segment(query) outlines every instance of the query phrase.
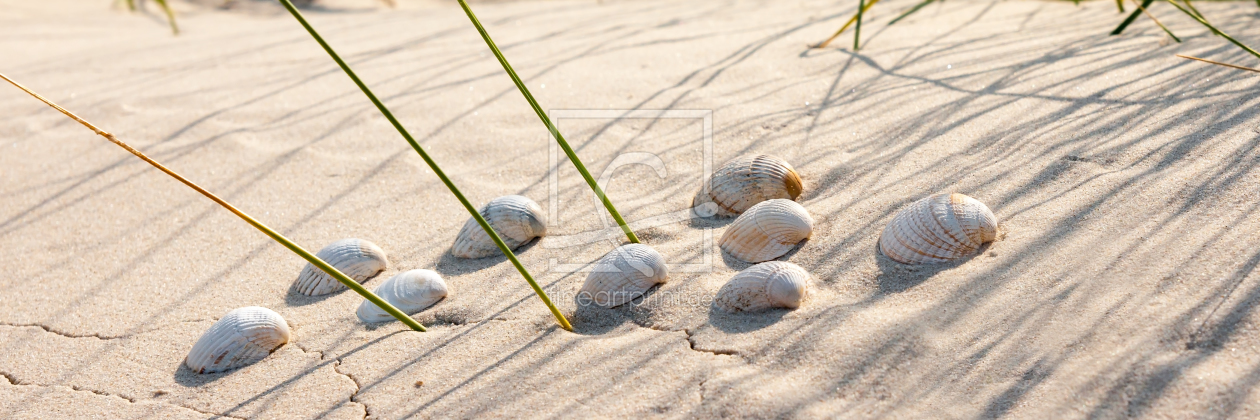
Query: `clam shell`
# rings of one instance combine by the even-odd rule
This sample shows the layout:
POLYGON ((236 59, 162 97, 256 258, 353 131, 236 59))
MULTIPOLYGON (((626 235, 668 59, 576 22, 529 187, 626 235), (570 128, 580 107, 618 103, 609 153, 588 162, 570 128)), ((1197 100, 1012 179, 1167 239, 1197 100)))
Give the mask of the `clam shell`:
POLYGON ((794 200, 800 195, 803 189, 801 180, 790 164, 778 157, 763 154, 742 156, 725 164, 714 173, 708 181, 708 193, 702 189, 693 199, 692 208, 703 209, 698 211, 716 211, 716 215, 723 217, 734 217, 744 212, 755 204, 772 199, 783 199, 794 200), (713 203, 715 208, 700 207, 708 203, 713 203))
POLYGON ((897 214, 884 230, 879 241, 879 248, 882 253, 898 263, 912 264, 947 262, 973 253, 985 243, 995 240, 997 233, 997 219, 988 207, 974 198, 961 194, 954 193, 933 195, 915 202, 897 214))
POLYGON ((288 342, 290 338, 290 330, 285 320, 278 314, 266 308, 253 306, 240 308, 231 311, 212 325, 193 346, 185 360, 185 365, 193 371, 199 373, 216 373, 248 365, 263 359, 276 349, 288 342))
POLYGON ((814 220, 800 204, 786 199, 772 199, 754 205, 736 219, 724 233, 719 242, 721 248, 733 257, 746 262, 756 263, 775 259, 785 254, 801 241, 810 237, 814 220))
MULTIPOLYGON (((385 269, 387 265, 386 254, 380 247, 366 240, 350 238, 337 241, 320 250, 316 256, 352 279, 361 283, 385 269)), ((317 267, 308 263, 303 269, 296 282, 295 289, 303 295, 314 296, 324 295, 346 289, 347 287, 317 267)))
MULTIPOLYGON (((540 206, 529 198, 517 195, 509 195, 494 199, 481 208, 479 212, 486 220, 510 249, 514 249, 536 237, 546 236, 546 219, 540 206)), ((474 218, 470 217, 458 233, 451 250, 452 255, 461 258, 482 258, 501 254, 499 248, 474 218)))
MULTIPOLYGON (((446 297, 448 293, 447 287, 441 276, 433 270, 418 269, 399 273, 377 286, 374 293, 403 312, 410 315, 421 311, 429 307, 446 297)), ((362 322, 370 323, 390 321, 394 320, 393 316, 383 310, 365 298, 355 313, 362 322)))
POLYGON ((579 303, 592 302, 597 305, 610 308, 621 305, 642 295, 656 284, 667 282, 667 266, 660 254, 650 247, 642 244, 628 244, 617 248, 602 257, 587 278, 578 295, 579 303))
POLYGON ((772 261, 755 265, 738 273, 718 291, 714 302, 717 307, 728 312, 754 312, 776 307, 797 309, 807 295, 809 276, 808 272, 800 266, 788 262, 772 261))

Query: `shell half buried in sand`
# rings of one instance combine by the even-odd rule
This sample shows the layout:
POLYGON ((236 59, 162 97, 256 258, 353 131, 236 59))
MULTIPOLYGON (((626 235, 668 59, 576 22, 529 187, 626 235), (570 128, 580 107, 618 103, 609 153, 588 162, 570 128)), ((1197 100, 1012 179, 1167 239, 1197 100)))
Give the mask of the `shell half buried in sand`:
POLYGON ((721 217, 732 217, 737 216, 758 203, 772 199, 780 199, 795 200, 803 190, 801 179, 792 167, 784 160, 774 156, 761 154, 742 156, 727 163, 717 170, 707 182, 708 192, 703 189, 693 199, 692 207, 702 216, 711 216, 703 212, 714 212, 721 217), (715 206, 704 206, 712 202, 715 206))
POLYGON ((800 204, 786 199, 772 199, 754 205, 736 219, 724 233, 719 242, 721 248, 733 257, 746 262, 755 263, 772 260, 785 254, 803 240, 811 237, 814 220, 800 204))
MULTIPOLYGON (((352 238, 337 241, 320 250, 316 256, 357 282, 361 283, 387 268, 387 258, 385 253, 380 247, 366 240, 352 238)), ((295 284, 295 290, 304 295, 311 296, 319 296, 347 289, 347 287, 319 268, 308 263, 303 269, 295 284)))
POLYGON ((627 244, 617 248, 602 257, 588 276, 578 295, 579 305, 591 302, 604 307, 616 307, 643 295, 650 288, 667 280, 667 268, 664 259, 653 248, 640 244, 627 244))
POLYGON ((879 248, 882 253, 894 261, 907 264, 938 263, 951 261, 972 254, 985 243, 995 240, 997 235, 997 219, 987 206, 974 198, 961 194, 954 193, 933 195, 915 202, 897 214, 884 230, 879 241, 879 248))
POLYGON ((803 268, 790 262, 771 261, 755 265, 738 273, 718 291, 714 303, 719 309, 728 312, 752 312, 775 308, 797 309, 806 297, 810 274, 803 268))
MULTIPOLYGON (((397 274, 379 285, 374 291, 374 293, 401 311, 409 315, 417 313, 435 304, 447 296, 448 292, 447 286, 441 276, 434 271, 422 269, 416 269, 397 274)), ((391 321, 395 318, 373 303, 364 299, 356 312, 359 319, 366 323, 371 323, 391 321)))
POLYGON ((231 311, 211 326, 193 346, 185 360, 185 365, 193 371, 199 373, 213 373, 226 371, 254 363, 263 359, 275 350, 290 340, 290 330, 285 320, 278 314, 266 308, 258 307, 243 307, 231 311))
MULTIPOLYGON (((509 195, 494 199, 481 208, 479 212, 496 232, 508 247, 513 250, 536 237, 546 236, 546 219, 539 205, 529 198, 517 195, 509 195)), ((501 250, 479 224, 475 218, 470 217, 458 233, 451 250, 452 255, 461 258, 482 258, 501 254, 501 250)))

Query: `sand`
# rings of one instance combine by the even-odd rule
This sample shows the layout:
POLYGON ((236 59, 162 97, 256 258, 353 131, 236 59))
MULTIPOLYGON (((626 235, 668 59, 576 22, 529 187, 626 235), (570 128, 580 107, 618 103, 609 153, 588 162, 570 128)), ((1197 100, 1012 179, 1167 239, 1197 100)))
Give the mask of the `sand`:
MULTIPOLYGON (((581 307, 573 299, 586 274, 566 269, 590 264, 624 239, 580 241, 606 224, 578 174, 553 148, 540 124, 454 2, 405 1, 394 11, 368 0, 331 1, 306 13, 475 204, 512 193, 534 198, 552 217, 549 238, 522 248, 520 258, 573 321, 576 332, 563 331, 504 257, 458 261, 447 251, 468 215, 421 160, 299 26, 274 4, 240 0, 232 10, 175 1, 183 34, 172 38, 158 12, 129 14, 100 1, 2 1, 0 5, 0 69, 224 197, 310 250, 349 236, 373 240, 389 253, 390 269, 365 283, 370 289, 397 272, 424 267, 443 274, 452 296, 416 316, 430 332, 410 332, 397 322, 364 326, 352 314, 362 299, 349 291, 311 299, 288 290, 305 262, 209 201, 11 87, 0 86, 0 348, 0 418, 702 417, 989 418, 1260 417, 1259 277, 1260 251, 1260 76, 1173 57, 1180 53, 1255 67, 1258 61, 1161 3, 1151 9, 1186 42, 1176 45, 1144 17, 1119 38, 1105 35, 1121 20, 1112 3, 946 1, 890 27, 886 22, 914 1, 892 0, 873 8, 857 55, 846 36, 825 50, 806 50, 845 21, 856 5, 824 1, 543 1, 474 3, 476 11, 546 110, 550 110, 595 176, 608 175, 609 196, 644 239, 672 264, 669 281, 638 302, 613 309, 581 307), (687 208, 708 167, 753 152, 773 153, 793 163, 805 181, 801 203, 817 219, 812 239, 785 258, 813 273, 811 296, 799 310, 731 315, 711 309, 712 294, 748 264, 723 255, 714 243, 731 221, 670 219, 687 208), (963 192, 988 204, 1002 221, 1003 238, 972 258, 952 264, 916 267, 898 265, 875 252, 878 234, 897 211, 915 200, 937 192, 963 192), (181 362, 198 336, 230 309, 252 305, 270 307, 289 320, 295 339, 258 364, 222 374, 194 375, 181 362), (562 110, 674 110, 686 119, 611 119, 598 113, 562 110)), ((1251 45, 1260 45, 1255 3, 1204 3, 1198 5, 1222 29, 1251 45)))

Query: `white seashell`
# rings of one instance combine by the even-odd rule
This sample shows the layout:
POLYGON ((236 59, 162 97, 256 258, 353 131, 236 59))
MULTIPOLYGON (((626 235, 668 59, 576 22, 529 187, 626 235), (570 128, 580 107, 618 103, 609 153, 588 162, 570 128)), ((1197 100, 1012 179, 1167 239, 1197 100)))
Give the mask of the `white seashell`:
MULTIPOLYGON (((387 268, 386 254, 380 247, 366 240, 350 238, 337 241, 319 251, 316 256, 359 283, 361 283, 387 268)), ((296 282, 295 289, 301 294, 311 296, 319 296, 347 289, 347 287, 317 267, 308 263, 303 269, 296 282)))
POLYGON ((801 180, 790 164, 778 157, 763 154, 742 156, 725 164, 714 173, 708 181, 709 192, 702 190, 694 197, 692 205, 702 217, 710 215, 702 212, 714 212, 721 217, 734 217, 744 212, 752 206, 763 201, 773 199, 782 199, 795 200, 801 193, 803 189, 801 180), (714 206, 700 207, 712 202, 714 206))
POLYGON ((253 306, 240 308, 231 311, 212 325, 193 346, 185 360, 186 366, 196 373, 216 373, 248 365, 263 359, 276 349, 288 342, 290 338, 290 331, 286 322, 279 314, 266 308, 253 306))
POLYGON ((579 303, 593 302, 597 305, 610 308, 624 304, 642 295, 654 285, 666 282, 667 276, 667 266, 660 254, 650 247, 642 244, 628 244, 619 247, 602 257, 588 276, 578 295, 579 303))
POLYGON ((785 254, 801 241, 810 237, 814 220, 800 204, 786 199, 772 199, 756 204, 738 217, 724 233, 719 242, 721 248, 733 257, 746 262, 756 263, 775 259, 785 254))
POLYGON ((752 312, 777 307, 797 309, 807 295, 809 276, 808 272, 800 266, 788 262, 772 261, 755 265, 738 273, 718 291, 714 302, 717 307, 728 312, 752 312))
MULTIPOLYGON (((479 212, 496 232, 508 247, 513 250, 536 237, 546 236, 546 219, 540 206, 529 198, 517 195, 509 195, 494 199, 481 208, 479 212)), ((461 258, 482 258, 501 254, 501 251, 476 220, 470 217, 457 235, 451 251, 454 256, 461 258)))
POLYGON ((988 207, 974 198, 961 194, 954 193, 933 195, 915 202, 897 214, 884 230, 879 241, 879 248, 882 253, 897 262, 908 264, 947 262, 971 254, 985 243, 995 240, 997 233, 997 219, 988 207))
MULTIPOLYGON (((378 296, 408 315, 422 311, 446 297, 448 293, 447 287, 441 276, 434 271, 422 269, 416 269, 397 274, 379 285, 374 292, 378 296)), ((356 313, 361 321, 368 323, 391 321, 395 318, 365 298, 359 307, 356 313)))

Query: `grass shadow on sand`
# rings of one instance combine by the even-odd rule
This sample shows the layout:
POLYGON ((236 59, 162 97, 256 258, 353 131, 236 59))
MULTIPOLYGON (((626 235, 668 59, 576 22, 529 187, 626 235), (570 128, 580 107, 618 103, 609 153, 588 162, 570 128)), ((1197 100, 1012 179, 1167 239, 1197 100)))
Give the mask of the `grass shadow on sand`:
MULTIPOLYGON (((941 263, 913 265, 896 262, 879 251, 878 246, 875 247, 876 259, 880 272, 876 279, 878 286, 878 293, 877 297, 890 294, 903 292, 927 281, 941 272, 961 266, 981 255, 985 255, 992 243, 983 244, 976 252, 954 261, 941 263)), ((996 253, 987 257, 996 257, 996 253)))

